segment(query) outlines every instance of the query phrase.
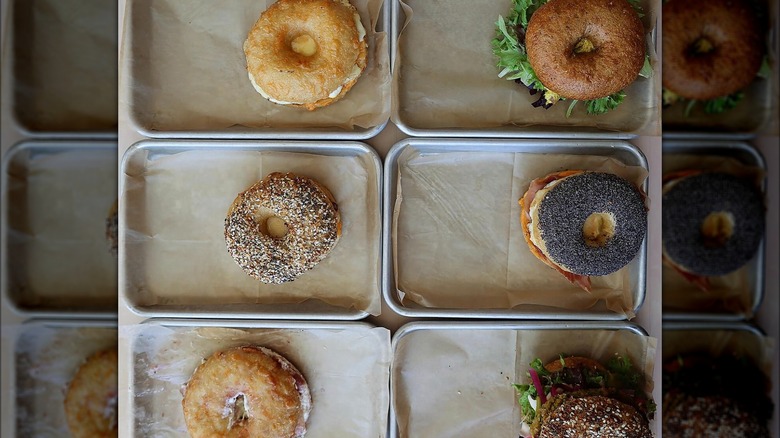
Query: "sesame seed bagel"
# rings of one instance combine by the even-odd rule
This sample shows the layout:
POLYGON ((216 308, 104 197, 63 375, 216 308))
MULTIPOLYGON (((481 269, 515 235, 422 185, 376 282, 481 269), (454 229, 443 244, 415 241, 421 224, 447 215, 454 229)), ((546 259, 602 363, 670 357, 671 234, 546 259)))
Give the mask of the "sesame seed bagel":
POLYGON ((229 210, 225 223, 225 236, 228 252, 247 274, 265 283, 278 284, 291 281, 315 266, 327 256, 340 238, 342 222, 335 199, 329 190, 313 179, 289 173, 273 172, 236 197, 229 210))
POLYGON ((72 437, 79 438, 112 437, 117 436, 118 353, 115 348, 98 352, 87 359, 79 368, 69 384, 67 390, 64 405, 68 427, 72 437))
POLYGON ((746 1, 734 0, 672 0, 663 3, 662 11, 663 75, 663 87, 681 96, 690 99, 706 100, 728 95, 743 89, 753 81, 761 65, 765 50, 761 27, 754 11, 746 1))
POLYGON ((536 438, 569 438, 592 437, 629 438, 651 438, 652 434, 646 421, 636 409, 627 404, 608 396, 596 395, 584 395, 568 394, 554 397, 545 404, 548 410, 536 438))
POLYGON ((643 196, 637 188, 623 178, 610 173, 581 171, 550 182, 535 193, 529 209, 530 215, 529 233, 531 242, 552 263, 567 272, 587 276, 603 276, 617 271, 634 259, 641 247, 647 228, 647 214, 643 196))
POLYGON ((219 436, 232 437, 300 438, 306 434, 306 424, 312 405, 310 390, 302 374, 285 358, 267 347, 243 346, 215 353, 197 368, 184 389, 182 404, 185 420, 189 434, 194 438, 219 436))
POLYGON ((525 37, 528 58, 539 80, 549 89, 563 97, 570 99, 585 100, 601 98, 620 91, 636 79, 644 63, 645 47, 643 26, 637 14, 626 0, 551 0, 534 12, 529 21, 525 37))
POLYGON ((712 276, 725 275, 743 266, 754 256, 764 235, 765 219, 763 197, 760 191, 749 182, 727 173, 702 172, 671 180, 664 185, 662 203, 662 239, 664 256, 678 268, 697 275, 712 276))
POLYGON ((263 12, 249 33, 243 46, 246 57, 248 74, 253 86, 263 96, 275 103, 303 107, 311 110, 328 105, 342 98, 356 82, 366 66, 367 47, 365 40, 365 31, 357 11, 347 0, 279 0, 263 12))

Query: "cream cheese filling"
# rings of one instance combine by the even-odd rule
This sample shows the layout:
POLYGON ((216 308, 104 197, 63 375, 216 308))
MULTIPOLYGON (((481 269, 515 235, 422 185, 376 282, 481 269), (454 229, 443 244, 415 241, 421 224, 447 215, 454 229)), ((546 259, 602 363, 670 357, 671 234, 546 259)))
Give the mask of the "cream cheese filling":
POLYGON ((571 272, 570 270, 556 262, 551 258, 548 252, 542 236, 541 228, 533 224, 539 224, 539 208, 542 201, 548 192, 558 184, 568 178, 568 176, 563 178, 552 181, 536 192, 529 208, 529 214, 531 218, 528 224, 528 228, 531 241, 543 254, 547 259, 556 264, 565 270, 571 272))
MULTIPOLYGON (((328 98, 336 98, 342 91, 345 86, 360 76, 362 70, 359 65, 355 64, 349 74, 341 85, 340 85, 328 95, 328 98)), ((268 100, 274 103, 282 105, 303 105, 303 102, 290 102, 278 100, 273 98, 258 85, 251 73, 248 72, 249 77, 252 84, 256 91, 268 100)), ((366 35, 366 31, 361 21, 359 13, 355 13, 353 16, 358 33, 359 41, 364 41, 366 35)), ((343 3, 349 5, 349 2, 345 0, 343 3)))

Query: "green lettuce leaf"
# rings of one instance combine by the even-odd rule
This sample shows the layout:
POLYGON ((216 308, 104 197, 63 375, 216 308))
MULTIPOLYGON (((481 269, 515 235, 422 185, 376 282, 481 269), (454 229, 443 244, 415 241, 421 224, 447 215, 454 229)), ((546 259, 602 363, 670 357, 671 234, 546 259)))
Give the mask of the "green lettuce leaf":
POLYGON ((740 91, 739 92, 729 95, 705 101, 704 104, 704 111, 708 114, 719 114, 725 111, 735 108, 740 101, 744 98, 744 92, 740 91))
POLYGON ((622 90, 618 92, 602 98, 585 101, 586 105, 586 110, 588 114, 594 114, 596 115, 605 113, 616 108, 624 99, 626 95, 622 90))

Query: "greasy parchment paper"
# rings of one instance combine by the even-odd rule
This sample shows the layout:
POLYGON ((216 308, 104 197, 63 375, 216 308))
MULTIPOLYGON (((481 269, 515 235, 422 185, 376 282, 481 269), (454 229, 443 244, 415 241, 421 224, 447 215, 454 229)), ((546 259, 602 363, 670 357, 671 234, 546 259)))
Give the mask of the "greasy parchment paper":
POLYGON ((14 0, 13 5, 13 95, 16 118, 22 126, 32 131, 115 131, 117 127, 117 3, 98 0, 63 1, 59 0, 14 0))
POLYGON ((64 410, 64 401, 67 388, 78 368, 92 355, 106 349, 117 347, 117 330, 107 325, 103 327, 98 326, 86 327, 35 323, 23 328, 16 344, 16 411, 17 437, 70 436, 64 410))
POLYGON ((776 360, 775 343, 772 338, 759 335, 751 331, 743 330, 725 329, 719 330, 695 329, 663 329, 663 361, 666 362, 674 359, 679 355, 691 353, 705 353, 717 357, 727 355, 747 358, 768 376, 770 376, 773 360, 776 360))
POLYGON ((265 304, 298 303, 315 298, 330 305, 378 314, 380 310, 379 283, 380 219, 377 175, 371 155, 333 156, 274 151, 250 151, 221 148, 188 151, 148 158, 148 151, 140 150, 126 163, 123 200, 126 204, 123 229, 126 268, 124 290, 134 304, 142 306, 179 305, 218 307, 227 304, 265 304), (315 267, 292 282, 279 285, 264 284, 245 274, 227 251, 224 235, 224 220, 235 197, 268 174, 275 171, 290 172, 315 179, 328 188, 336 199, 342 219, 342 236, 329 255, 315 267))
POLYGON ((539 305, 572 310, 588 309, 602 299, 610 311, 633 317, 634 302, 631 287, 631 273, 639 270, 638 257, 621 270, 607 276, 592 278, 592 292, 584 291, 538 260, 529 250, 522 233, 518 201, 528 188, 531 181, 555 171, 570 169, 583 169, 610 172, 625 178, 640 187, 648 172, 640 166, 627 166, 615 159, 601 156, 523 153, 463 152, 426 154, 409 147, 398 158, 398 186, 393 217, 394 261, 396 282, 402 301, 411 301, 425 307, 466 308, 478 309, 495 308, 506 309, 524 305, 539 305))
MULTIPOLYGON (((510 0, 494 1, 450 0, 445 3, 421 0, 403 0, 404 12, 399 19, 402 26, 397 45, 393 76, 393 122, 418 129, 494 129, 512 125, 560 132, 564 126, 579 131, 590 128, 653 135, 660 133, 660 105, 658 101, 660 86, 660 64, 648 33, 646 46, 655 72, 651 79, 640 77, 625 89, 627 96, 618 109, 603 115, 588 115, 580 102, 568 119, 565 115, 570 101, 563 101, 546 110, 530 106, 539 96, 531 96, 524 86, 498 77, 497 59, 492 53, 491 42, 495 35, 495 24, 499 16, 507 16, 511 8, 510 0)), ((655 27, 658 17, 659 2, 646 0, 641 3, 646 14, 642 21, 647 31, 655 27)))
MULTIPOLYGON (((667 310, 698 312, 722 312, 742 314, 748 319, 753 315, 754 299, 754 291, 764 279, 755 278, 755 266, 759 259, 758 253, 741 268, 726 275, 708 277, 711 290, 703 291, 693 284, 687 281, 676 271, 665 263, 662 266, 662 296, 663 308, 667 310)), ((671 172, 690 169, 698 169, 717 172, 725 172, 754 182, 757 188, 761 187, 764 179, 764 172, 760 168, 743 164, 734 158, 712 155, 667 154, 663 160, 663 175, 671 172)))
POLYGON ((243 329, 212 327, 168 327, 160 325, 143 325, 132 329, 138 330, 133 346, 133 401, 125 421, 134 421, 135 436, 188 436, 182 409, 182 389, 198 365, 206 358, 217 351, 243 345, 260 345, 276 351, 292 362, 301 372, 307 381, 312 395, 313 407, 307 423, 306 437, 385 437, 389 404, 388 383, 391 357, 389 331, 383 328, 355 327, 340 329, 309 328, 303 329, 243 329))
POLYGON ((512 383, 529 383, 526 375, 529 363, 537 357, 546 362, 554 360, 561 354, 585 355, 604 361, 618 353, 631 359, 633 364, 648 377, 647 392, 653 391, 651 379, 656 345, 655 339, 624 330, 524 330, 493 329, 479 330, 455 329, 424 329, 410 332, 398 340, 394 353, 392 386, 393 404, 401 437, 516 437, 520 435, 521 415, 512 383))
POLYGON ((17 149, 9 155, 7 196, 7 219, 4 236, 8 251, 8 291, 11 298, 19 307, 30 309, 115 310, 117 297, 117 260, 110 252, 110 246, 105 234, 107 217, 117 198, 117 153, 115 147, 88 148, 62 145, 61 152, 49 151, 37 153, 34 146, 17 149))
POLYGON ((333 128, 348 130, 378 126, 388 119, 390 108, 390 70, 387 36, 376 28, 383 0, 352 0, 352 4, 357 8, 367 32, 368 52, 367 67, 356 84, 341 101, 313 112, 271 103, 254 90, 247 75, 243 45, 248 33, 260 15, 275 0, 233 0, 228 3, 205 0, 132 0, 128 4, 126 28, 129 32, 123 56, 129 77, 124 86, 129 88, 128 97, 132 116, 143 129, 159 131, 188 131, 221 130, 237 125, 250 128, 291 129, 303 130, 333 128))

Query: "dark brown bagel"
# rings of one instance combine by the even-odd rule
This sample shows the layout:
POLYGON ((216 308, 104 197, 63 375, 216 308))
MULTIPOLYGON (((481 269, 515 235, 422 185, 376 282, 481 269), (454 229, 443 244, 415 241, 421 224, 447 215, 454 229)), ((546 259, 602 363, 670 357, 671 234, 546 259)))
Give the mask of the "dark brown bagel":
POLYGON ((663 71, 662 78, 664 88, 688 99, 706 100, 728 95, 743 89, 756 77, 765 51, 761 27, 755 12, 745 1, 733 0, 671 0, 663 4, 662 15, 663 71), (710 50, 701 54, 704 47, 710 50))
POLYGON ((536 11, 530 19, 526 34, 526 47, 529 60, 538 78, 547 88, 565 98, 581 100, 597 99, 618 92, 633 82, 644 65, 645 47, 643 26, 637 14, 625 0, 551 0, 536 11), (586 53, 576 53, 575 47, 585 39, 592 43, 593 50, 586 53))

